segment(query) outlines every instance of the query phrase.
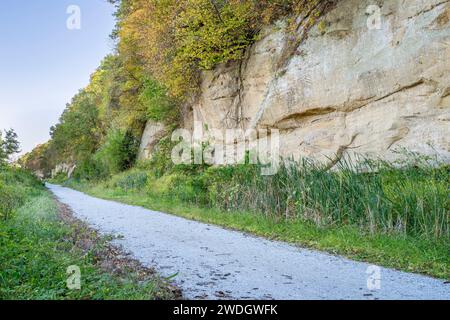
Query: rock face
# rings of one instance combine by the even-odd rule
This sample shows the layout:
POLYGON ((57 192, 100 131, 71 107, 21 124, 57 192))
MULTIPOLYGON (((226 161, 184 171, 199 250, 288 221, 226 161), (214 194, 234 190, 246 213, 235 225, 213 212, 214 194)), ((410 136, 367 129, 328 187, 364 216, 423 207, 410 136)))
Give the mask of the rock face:
POLYGON ((150 158, 154 148, 159 140, 166 134, 165 126, 161 123, 156 122, 152 120, 149 120, 146 125, 146 127, 143 133, 139 150, 138 159, 142 160, 150 158))
POLYGON ((68 178, 72 178, 71 177, 73 173, 76 168, 76 165, 72 164, 63 163, 56 165, 56 167, 52 170, 51 175, 52 178, 54 178, 59 174, 66 174, 68 178))
POLYGON ((283 157, 309 157, 321 160, 327 160, 356 153, 391 160, 397 157, 397 150, 403 149, 428 155, 438 154, 441 159, 450 161, 450 0, 391 0, 379 1, 357 0, 341 0, 308 32, 308 36, 292 51, 292 37, 282 22, 264 31, 260 40, 249 48, 243 61, 221 65, 212 71, 204 72, 202 76, 201 93, 192 107, 194 120, 202 122, 206 127, 218 129, 237 128, 267 128, 280 130, 280 152, 283 157))

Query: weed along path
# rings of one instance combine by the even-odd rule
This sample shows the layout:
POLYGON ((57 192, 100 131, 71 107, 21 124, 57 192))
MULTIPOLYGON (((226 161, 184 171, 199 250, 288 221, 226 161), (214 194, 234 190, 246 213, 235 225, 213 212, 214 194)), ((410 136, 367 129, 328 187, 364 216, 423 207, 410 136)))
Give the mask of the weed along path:
POLYGON ((153 267, 162 275, 168 277, 175 275, 174 282, 182 289, 184 297, 188 299, 446 299, 450 299, 450 285, 441 280, 377 267, 275 241, 271 241, 237 232, 142 208, 94 198, 74 190, 53 185, 47 185, 60 201, 70 206, 77 217, 85 221, 104 234, 119 235, 113 242, 120 245, 145 265, 153 267))

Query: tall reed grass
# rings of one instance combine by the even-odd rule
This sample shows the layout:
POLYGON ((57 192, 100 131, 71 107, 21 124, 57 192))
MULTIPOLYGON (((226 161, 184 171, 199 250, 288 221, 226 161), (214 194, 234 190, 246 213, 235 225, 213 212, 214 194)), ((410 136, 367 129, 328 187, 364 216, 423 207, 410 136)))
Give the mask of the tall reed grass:
POLYGON ((273 176, 261 176, 257 167, 246 166, 234 167, 212 168, 204 173, 209 204, 227 210, 247 210, 268 216, 286 219, 300 219, 310 221, 319 226, 344 225, 355 225, 369 232, 414 234, 426 237, 449 237, 450 202, 449 197, 449 166, 421 166, 414 164, 400 168, 391 163, 380 161, 364 161, 359 163, 343 160, 338 163, 336 170, 330 171, 327 166, 304 160, 300 162, 287 161, 282 164, 278 173, 273 176))
POLYGON ((110 188, 117 188, 127 192, 146 192, 158 197, 164 197, 205 207, 213 207, 228 211, 246 211, 285 221, 300 220, 310 222, 319 227, 350 225, 358 227, 364 232, 372 233, 413 235, 417 237, 449 239, 450 204, 450 166, 433 164, 413 158, 400 165, 383 161, 357 160, 341 160, 331 171, 326 165, 307 160, 282 162, 277 174, 272 176, 261 176, 261 166, 246 164, 234 166, 209 167, 193 166, 176 166, 162 176, 155 176, 150 170, 143 168, 134 169, 116 176, 105 184, 110 188))

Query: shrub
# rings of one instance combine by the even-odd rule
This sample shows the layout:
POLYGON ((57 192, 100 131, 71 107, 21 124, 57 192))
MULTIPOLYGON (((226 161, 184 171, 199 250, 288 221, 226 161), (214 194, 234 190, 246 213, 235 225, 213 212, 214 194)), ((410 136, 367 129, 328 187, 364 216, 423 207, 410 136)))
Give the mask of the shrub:
POLYGON ((172 150, 176 143, 171 141, 171 136, 166 136, 159 141, 156 147, 150 160, 145 162, 145 167, 149 170, 153 177, 159 178, 166 174, 170 173, 174 167, 173 162, 171 158, 171 154, 172 150))
POLYGON ((96 154, 94 158, 95 160, 100 162, 105 167, 107 171, 114 174, 131 168, 135 161, 139 144, 137 140, 129 131, 125 131, 118 129, 112 129, 108 134, 104 143, 100 149, 96 154))
POLYGON ((172 185, 173 187, 172 181, 176 179, 177 179, 177 175, 173 174, 169 174, 171 175, 165 175, 159 178, 150 178, 148 179, 146 189, 149 194, 156 196, 169 196, 169 197, 173 195, 172 190, 172 185))
POLYGON ((20 207, 25 203, 26 199, 34 196, 41 191, 42 185, 32 174, 26 171, 5 166, 0 169, 0 219, 6 219, 10 218, 14 211, 20 207))
POLYGON ((57 184, 61 184, 65 182, 67 180, 68 176, 66 173, 62 172, 59 173, 51 178, 51 182, 57 184))
POLYGON ((143 90, 140 96, 141 103, 145 106, 147 110, 147 114, 148 118, 158 122, 162 122, 171 125, 178 122, 179 111, 176 106, 176 102, 171 99, 167 94, 167 90, 161 85, 156 82, 156 81, 148 79, 144 81, 143 90))
POLYGON ((125 192, 135 190, 143 190, 147 184, 148 176, 147 172, 143 171, 135 170, 125 172, 120 175, 115 177, 111 182, 113 186, 119 188, 125 192))
POLYGON ((8 219, 12 215, 14 210, 19 207, 23 204, 21 196, 15 192, 14 187, 7 186, 0 182, 0 218, 4 219, 8 219))
POLYGON ((199 175, 193 175, 191 176, 187 175, 179 174, 175 175, 170 184, 170 196, 185 202, 193 204, 202 205, 208 205, 208 191, 203 176, 199 175))
POLYGON ((108 169, 104 163, 95 158, 95 156, 81 161, 80 160, 73 174, 72 178, 76 180, 93 180, 93 181, 107 178, 109 175, 108 169))

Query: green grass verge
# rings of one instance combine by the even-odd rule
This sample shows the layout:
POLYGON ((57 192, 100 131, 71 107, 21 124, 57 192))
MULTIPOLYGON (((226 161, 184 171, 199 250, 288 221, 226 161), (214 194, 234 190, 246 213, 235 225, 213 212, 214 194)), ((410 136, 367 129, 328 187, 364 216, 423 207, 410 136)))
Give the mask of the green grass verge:
POLYGON ((144 207, 154 210, 166 212, 194 220, 213 224, 236 230, 242 231, 267 238, 280 240, 310 248, 341 255, 355 260, 368 262, 405 271, 425 274, 436 277, 450 279, 449 268, 449 243, 444 239, 435 239, 416 237, 406 235, 370 234, 352 226, 318 227, 311 223, 299 220, 289 221, 246 212, 226 211, 190 205, 171 197, 155 195, 142 191, 129 190, 125 191, 119 188, 113 188, 107 183, 91 184, 71 181, 68 186, 96 197, 144 207))
MULTIPOLYGON (((158 280, 141 281, 133 270, 120 276, 102 270, 96 262, 96 255, 73 245, 77 238, 82 236, 76 233, 75 226, 67 226, 58 219, 58 210, 55 202, 49 193, 42 186, 34 185, 32 188, 33 192, 17 210, 7 219, 0 219, 0 300, 37 300, 78 299, 148 299, 161 298, 162 295, 158 280), (67 285, 67 267, 77 265, 81 271, 81 290, 68 290, 67 285)), ((170 298, 168 294, 164 297, 170 298)), ((15 187, 19 188, 20 183, 15 187)))

